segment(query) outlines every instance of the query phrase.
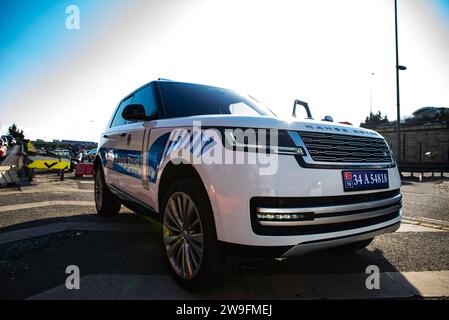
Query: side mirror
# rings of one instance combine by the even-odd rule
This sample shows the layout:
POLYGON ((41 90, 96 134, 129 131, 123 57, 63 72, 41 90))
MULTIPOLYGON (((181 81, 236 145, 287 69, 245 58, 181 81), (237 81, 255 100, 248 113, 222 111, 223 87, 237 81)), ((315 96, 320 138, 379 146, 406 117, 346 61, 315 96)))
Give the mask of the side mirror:
POLYGON ((128 104, 124 109, 122 113, 123 120, 124 119, 128 121, 147 121, 152 120, 156 118, 156 115, 154 114, 150 116, 146 115, 144 106, 140 104, 128 104))

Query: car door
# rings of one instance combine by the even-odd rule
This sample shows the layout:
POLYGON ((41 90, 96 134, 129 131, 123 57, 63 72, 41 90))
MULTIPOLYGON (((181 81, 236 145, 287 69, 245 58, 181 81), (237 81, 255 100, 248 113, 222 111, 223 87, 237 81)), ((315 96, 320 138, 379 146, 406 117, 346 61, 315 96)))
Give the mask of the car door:
POLYGON ((120 157, 121 153, 120 149, 122 142, 125 138, 126 132, 124 131, 124 127, 128 122, 121 116, 124 108, 132 102, 132 97, 129 97, 120 102, 119 106, 116 109, 115 113, 112 118, 109 128, 103 132, 101 139, 101 148, 99 149, 99 153, 104 163, 104 168, 106 183, 115 187, 118 187, 118 183, 119 173, 121 169, 120 157))
MULTIPOLYGON (((147 185, 146 160, 146 151, 148 138, 152 125, 154 121, 139 122, 129 123, 122 128, 126 135, 120 143, 120 148, 125 158, 122 159, 122 166, 124 170, 120 173, 118 186, 120 190, 129 196, 147 206, 153 208, 153 203, 149 197, 147 185)), ((133 96, 132 104, 142 104, 145 108, 146 116, 154 116, 156 120, 160 115, 154 95, 154 86, 151 84, 138 90, 133 96)))

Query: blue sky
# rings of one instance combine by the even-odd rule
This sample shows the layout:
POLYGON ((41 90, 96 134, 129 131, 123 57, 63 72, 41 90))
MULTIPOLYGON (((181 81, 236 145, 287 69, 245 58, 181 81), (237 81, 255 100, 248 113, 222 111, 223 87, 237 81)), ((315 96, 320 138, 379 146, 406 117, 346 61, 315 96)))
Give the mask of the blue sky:
POLYGON ((436 0, 435 3, 435 5, 438 11, 441 13, 442 19, 446 24, 446 25, 449 29, 449 0, 436 0))
MULTIPOLYGON (((358 125, 369 112, 370 92, 373 92, 372 107, 395 119, 395 93, 393 0, 320 0, 312 1, 290 0, 219 0, 215 1, 199 0, 38 0, 2 0, 0 7, 0 131, 4 131, 12 122, 16 122, 30 138, 59 139, 97 139, 118 101, 129 92, 144 83, 160 77, 225 86, 242 90, 265 102, 278 114, 289 114, 294 99, 308 100, 317 119, 329 113, 338 121, 350 121, 358 125), (72 3, 80 7, 81 29, 73 32, 65 28, 65 8, 72 3)), ((419 107, 430 105, 449 107, 449 0, 399 0, 400 62, 409 68, 401 74, 401 96, 403 115, 409 115, 419 107)))
POLYGON ((110 10, 118 10, 117 4, 123 4, 123 1, 111 0, 62 0, 6 0, 0 2, 0 30, 2 30, 0 38, 0 67, 2 71, 0 75, 0 94, 6 94, 12 90, 16 90, 20 87, 24 77, 31 72, 40 72, 45 73, 47 66, 60 62, 64 63, 69 61, 71 55, 76 49, 90 41, 91 32, 83 32, 83 29, 94 30, 101 22, 102 17, 107 17, 110 10), (70 32, 65 27, 65 8, 71 4, 75 4, 82 8, 82 29, 78 32, 70 32))

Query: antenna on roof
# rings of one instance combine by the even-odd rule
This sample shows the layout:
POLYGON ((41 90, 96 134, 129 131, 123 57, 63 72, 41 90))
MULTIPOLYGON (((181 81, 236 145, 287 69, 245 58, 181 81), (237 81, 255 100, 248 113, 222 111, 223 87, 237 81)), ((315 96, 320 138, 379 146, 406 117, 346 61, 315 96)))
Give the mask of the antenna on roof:
POLYGON ((158 81, 169 81, 169 82, 174 80, 163 78, 158 78, 158 81))

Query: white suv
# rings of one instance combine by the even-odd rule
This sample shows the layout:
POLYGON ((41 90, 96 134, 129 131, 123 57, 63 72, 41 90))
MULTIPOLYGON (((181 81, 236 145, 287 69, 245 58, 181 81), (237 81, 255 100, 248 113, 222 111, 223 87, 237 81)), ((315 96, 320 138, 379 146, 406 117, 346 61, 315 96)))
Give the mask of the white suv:
POLYGON ((262 254, 277 257, 297 256, 311 251, 337 247, 341 250, 356 250, 366 247, 376 235, 397 231, 401 220, 400 176, 391 151, 383 137, 373 131, 346 125, 312 120, 310 113, 308 119, 283 121, 254 99, 227 89, 195 84, 158 80, 141 87, 124 98, 119 104, 101 138, 95 164, 95 200, 99 215, 109 216, 118 214, 121 204, 141 213, 151 214, 162 223, 162 245, 169 268, 175 280, 185 288, 195 289, 213 284, 223 272, 224 258, 229 252, 235 254, 262 254))

